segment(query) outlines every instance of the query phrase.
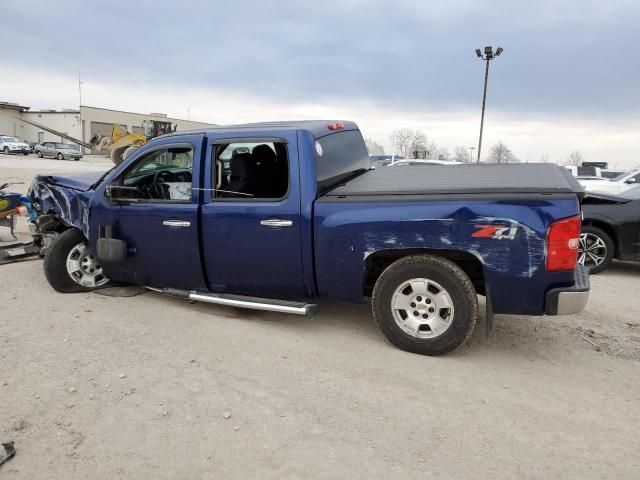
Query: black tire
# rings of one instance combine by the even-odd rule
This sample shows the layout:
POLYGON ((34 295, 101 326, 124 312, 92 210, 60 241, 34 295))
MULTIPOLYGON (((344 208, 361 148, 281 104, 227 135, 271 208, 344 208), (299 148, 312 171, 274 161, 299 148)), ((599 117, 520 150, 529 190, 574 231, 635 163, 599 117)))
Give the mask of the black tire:
POLYGON ((120 147, 113 149, 110 153, 110 157, 112 161, 115 165, 118 165, 124 161, 123 154, 128 147, 124 146, 125 147, 120 147))
POLYGON ((454 263, 444 258, 426 255, 405 256, 385 269, 376 282, 372 298, 373 316, 380 330, 391 343, 402 350, 423 355, 440 355, 451 351, 462 345, 471 335, 477 322, 478 310, 477 294, 469 277, 454 263), (402 284, 413 278, 423 278, 439 283, 450 297, 454 308, 453 318, 444 332, 432 338, 419 338, 405 332, 396 321, 391 306, 394 293, 402 284))
POLYGON ((140 147, 139 145, 131 145, 124 150, 121 156, 123 161, 130 157, 131 155, 137 151, 140 147))
POLYGON ((36 150, 36 156, 39 158, 43 158, 43 156, 42 152, 38 150, 37 152, 36 150))
POLYGON ((9 149, 8 147, 4 147, 4 150, 3 151, 5 155, 9 155, 10 151, 9 153, 9 149))
POLYGON ((588 239, 595 237, 601 240, 605 246, 605 250, 603 253, 601 248, 594 252, 598 256, 604 256, 604 260, 596 266, 594 261, 585 256, 585 261, 580 261, 584 250, 585 243, 582 236, 581 239, 578 255, 579 260, 581 264, 588 268, 590 274, 596 274, 603 271, 608 268, 614 259, 615 247, 614 242, 608 234, 599 228, 591 225, 582 225, 582 231, 583 237, 586 233, 588 239))
POLYGON ((64 160, 64 155, 62 153, 58 153, 57 158, 59 160, 64 160))
POLYGON ((72 249, 81 243, 86 243, 86 239, 80 231, 74 228, 70 228, 59 235, 47 250, 45 255, 43 264, 45 276, 49 284, 57 291, 63 293, 85 292, 108 286, 111 281, 97 287, 89 287, 81 285, 73 279, 67 269, 67 258, 72 249))
POLYGON ((29 154, 28 152, 23 152, 24 157, 25 156, 29 154))

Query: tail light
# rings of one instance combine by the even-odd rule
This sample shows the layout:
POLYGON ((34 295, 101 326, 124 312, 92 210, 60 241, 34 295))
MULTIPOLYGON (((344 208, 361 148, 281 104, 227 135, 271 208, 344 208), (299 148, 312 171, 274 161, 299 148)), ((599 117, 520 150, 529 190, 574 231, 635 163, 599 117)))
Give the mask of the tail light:
POLYGON ((20 216, 27 216, 28 211, 26 206, 22 205, 20 205, 16 207, 17 214, 20 216))
POLYGON ((581 230, 581 221, 580 216, 575 216, 553 222, 549 227, 547 233, 546 245, 547 249, 546 266, 546 271, 573 271, 576 267, 579 241, 581 230))

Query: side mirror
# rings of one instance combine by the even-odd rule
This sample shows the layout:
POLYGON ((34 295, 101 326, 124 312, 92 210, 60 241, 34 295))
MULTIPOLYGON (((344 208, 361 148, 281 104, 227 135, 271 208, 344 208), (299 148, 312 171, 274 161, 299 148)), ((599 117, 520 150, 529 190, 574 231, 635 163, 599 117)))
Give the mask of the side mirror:
POLYGON ((112 226, 109 224, 104 227, 104 237, 97 238, 96 247, 96 254, 99 261, 113 263, 122 263, 126 260, 127 254, 127 245, 123 240, 112 238, 112 226))
POLYGON ((633 184, 637 183, 636 178, 634 177, 632 177, 625 181, 626 184, 633 184))

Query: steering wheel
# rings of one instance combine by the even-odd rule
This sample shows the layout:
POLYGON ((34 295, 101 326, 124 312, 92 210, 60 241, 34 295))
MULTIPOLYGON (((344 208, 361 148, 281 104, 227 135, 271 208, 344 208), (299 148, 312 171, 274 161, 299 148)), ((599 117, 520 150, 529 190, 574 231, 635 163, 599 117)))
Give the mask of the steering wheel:
POLYGON ((153 190, 157 194, 159 198, 164 199, 166 194, 165 190, 162 188, 162 184, 164 184, 166 179, 162 178, 166 176, 168 177, 173 175, 171 171, 167 170, 160 170, 154 174, 152 185, 153 190))

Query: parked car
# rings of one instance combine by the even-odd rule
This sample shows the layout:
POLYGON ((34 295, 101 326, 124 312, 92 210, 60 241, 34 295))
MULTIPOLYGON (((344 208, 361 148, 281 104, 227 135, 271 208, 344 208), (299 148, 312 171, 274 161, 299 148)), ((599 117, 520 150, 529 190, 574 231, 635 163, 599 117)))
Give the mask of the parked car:
POLYGON ((406 160, 395 161, 387 166, 420 166, 443 165, 463 165, 463 163, 455 161, 436 160, 420 159, 404 159, 406 160))
POLYGON ((71 159, 78 161, 83 157, 83 155, 78 146, 56 142, 44 142, 35 146, 35 153, 39 158, 48 157, 56 158, 60 160, 71 159))
POLYGON ((585 307, 589 292, 589 276, 577 263, 582 188, 566 170, 550 164, 493 165, 415 168, 411 175, 399 168, 370 169, 365 142, 355 122, 312 121, 253 124, 171 133, 152 140, 105 174, 39 175, 30 187, 30 196, 39 215, 36 237, 45 244, 44 273, 51 286, 59 292, 87 291, 107 285, 110 280, 142 285, 182 299, 304 315, 314 310, 313 297, 360 304, 370 297, 375 321, 391 343, 407 351, 430 355, 441 354, 459 347, 471 334, 478 319, 478 294, 486 296, 488 329, 494 313, 531 315, 579 313, 585 307))
POLYGON ((636 169, 628 172, 625 172, 614 178, 607 181, 593 180, 580 180, 580 184, 589 192, 595 192, 609 194, 619 194, 640 183, 640 169, 636 169))
POLYGON ((370 163, 371 167, 381 167, 386 166, 395 161, 402 160, 405 158, 399 155, 369 155, 370 163))
POLYGON ((0 151, 6 154, 19 154, 28 155, 30 151, 28 144, 22 142, 15 137, 7 136, 0 136, 0 151))
POLYGON ((18 141, 27 144, 29 151, 29 153, 32 153, 35 145, 38 143, 36 142, 29 141, 21 137, 16 137, 18 141))
POLYGON ((640 185, 631 187, 618 195, 611 195, 589 192, 583 201, 583 223, 579 251, 579 263, 588 268, 593 275, 606 269, 614 259, 640 262, 640 185))

